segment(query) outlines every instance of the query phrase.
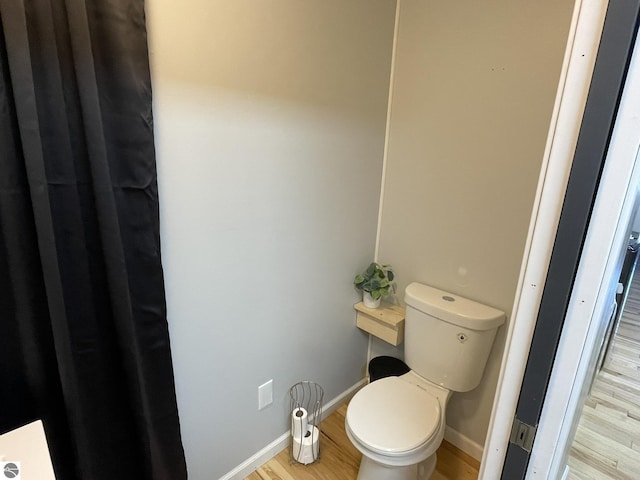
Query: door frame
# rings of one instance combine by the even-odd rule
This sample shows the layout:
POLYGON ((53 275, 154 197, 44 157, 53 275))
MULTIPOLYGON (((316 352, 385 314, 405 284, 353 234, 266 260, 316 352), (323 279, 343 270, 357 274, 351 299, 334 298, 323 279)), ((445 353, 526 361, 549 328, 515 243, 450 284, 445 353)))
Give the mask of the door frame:
POLYGON ((605 334, 628 241, 629 229, 640 187, 640 162, 638 157, 640 145, 640 42, 636 37, 634 52, 604 167, 571 296, 541 415, 537 434, 526 475, 527 479, 561 478, 580 414, 595 372, 597 359, 605 334))
MULTIPOLYGON (((583 325, 592 322, 598 289, 583 296, 576 296, 580 284, 576 282, 588 229, 593 233, 592 216, 605 166, 611 152, 610 148, 625 87, 628 72, 635 43, 640 9, 640 0, 611 0, 608 7, 581 127, 555 241, 515 415, 517 420, 533 427, 539 426, 546 395, 559 396, 552 388, 563 390, 575 381, 576 371, 567 372, 567 367, 558 363, 557 354, 566 353, 558 350, 569 308, 578 301, 583 325), (563 366, 560 385, 550 383, 553 369, 557 371, 559 366, 563 366)), ((530 465, 530 450, 510 442, 507 450, 501 478, 511 480, 533 477, 540 464, 530 465)), ((606 234, 609 248, 597 251, 605 266, 611 251, 612 239, 608 236, 616 230, 620 208, 608 217, 614 219, 608 231, 595 230, 595 235, 606 234)), ((583 336, 572 339, 573 343, 564 345, 578 352, 586 347, 587 338, 583 336)), ((597 277, 587 277, 584 282, 601 284, 603 271, 599 271, 597 277)), ((623 200, 628 187, 628 182, 619 186, 623 200)), ((539 451, 541 443, 539 437, 532 446, 539 451)), ((629 159, 633 168, 636 148, 629 159)), ((548 472, 548 468, 540 468, 544 472, 548 472)), ((558 447, 553 445, 552 454, 558 447)), ((545 456, 537 455, 543 461, 545 456)))
MULTIPOLYGON (((515 411, 523 421, 537 426, 562 322, 567 306, 584 236, 589 218, 589 208, 598 183, 598 177, 612 129, 600 140, 601 158, 579 161, 578 165, 586 164, 591 176, 585 188, 579 171, 572 173, 572 186, 568 178, 574 155, 578 158, 581 151, 578 137, 583 111, 585 116, 583 143, 589 144, 594 133, 587 130, 592 122, 603 124, 586 103, 586 93, 589 89, 597 50, 601 47, 610 57, 615 50, 607 51, 609 40, 599 41, 607 3, 585 0, 576 2, 562 74, 537 195, 511 322, 507 334, 507 343, 480 472, 480 479, 498 479, 506 468, 508 479, 524 478, 529 453, 508 447, 515 411), (582 211, 576 221, 572 212, 562 211, 564 197, 568 209, 577 208, 582 211), (590 187, 588 206, 585 214, 584 198, 590 187), (524 375, 529 354, 533 363, 524 375), (552 255, 554 247, 558 249, 554 261, 552 255), (534 339, 536 324, 538 328, 538 339, 534 339), (540 350, 548 356, 541 361, 540 350), (579 238, 571 238, 577 230, 579 238), (558 263, 565 264, 559 270, 558 263)), ((604 61, 599 60, 593 78, 594 90, 602 80, 613 76, 606 56, 604 61)), ((616 18, 616 11, 638 8, 636 0, 611 0, 611 18, 616 18)), ((609 100, 609 113, 612 124, 618 102, 609 100)), ((602 92, 593 95, 590 103, 601 103, 602 92)), ((615 37, 618 30, 609 28, 608 38, 615 37)), ((593 155, 582 147, 582 154, 593 155)), ((622 21, 618 17, 616 27, 622 21)))

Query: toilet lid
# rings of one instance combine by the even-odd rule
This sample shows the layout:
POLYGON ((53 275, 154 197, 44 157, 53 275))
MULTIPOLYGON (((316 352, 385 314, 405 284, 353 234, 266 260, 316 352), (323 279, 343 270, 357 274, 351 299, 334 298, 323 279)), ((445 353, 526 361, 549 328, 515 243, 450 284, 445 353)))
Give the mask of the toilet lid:
POLYGON ((415 449, 429 440, 437 430, 440 420, 440 406, 437 399, 419 387, 396 377, 387 377, 371 383, 357 393, 350 402, 347 412, 347 422, 352 433, 363 443, 373 450, 387 455, 400 454, 415 449))

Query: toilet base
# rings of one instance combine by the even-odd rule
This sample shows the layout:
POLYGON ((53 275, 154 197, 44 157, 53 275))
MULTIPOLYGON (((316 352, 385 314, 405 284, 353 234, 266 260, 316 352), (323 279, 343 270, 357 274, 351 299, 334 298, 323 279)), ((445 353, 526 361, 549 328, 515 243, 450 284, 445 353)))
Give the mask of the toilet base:
POLYGON ((364 455, 362 457, 357 480, 428 480, 435 469, 437 458, 435 453, 419 464, 417 464, 401 467, 397 467, 384 465, 373 460, 364 455))

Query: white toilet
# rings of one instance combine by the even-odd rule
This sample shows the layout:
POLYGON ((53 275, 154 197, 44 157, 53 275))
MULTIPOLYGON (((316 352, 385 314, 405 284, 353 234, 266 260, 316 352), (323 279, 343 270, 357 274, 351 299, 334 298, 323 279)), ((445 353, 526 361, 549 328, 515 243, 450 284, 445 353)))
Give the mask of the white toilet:
POLYGON ((504 312, 452 294, 418 283, 411 283, 405 290, 406 315, 405 324, 405 361, 411 370, 399 376, 389 376, 369 383, 354 396, 348 406, 345 424, 347 436, 363 455, 357 480, 427 480, 436 466, 436 452, 444 436, 446 406, 452 392, 465 392, 474 389, 480 382, 498 327, 505 322, 504 312))

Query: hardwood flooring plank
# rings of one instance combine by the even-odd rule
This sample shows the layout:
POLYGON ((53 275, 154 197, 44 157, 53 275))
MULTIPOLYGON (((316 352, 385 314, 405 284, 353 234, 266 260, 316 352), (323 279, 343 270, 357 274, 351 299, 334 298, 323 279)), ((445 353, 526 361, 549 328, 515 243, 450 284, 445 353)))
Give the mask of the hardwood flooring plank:
MULTIPOLYGON (((356 480, 361 459, 361 455, 348 439, 344 429, 344 420, 346 412, 346 404, 334 412, 321 423, 320 458, 317 462, 307 465, 291 462, 288 447, 244 479, 246 480, 356 480)), ((479 462, 475 459, 444 440, 437 453, 438 459, 436 470, 432 476, 431 480, 477 480, 479 468, 479 462)))
POLYGON ((439 474, 448 479, 467 480, 476 480, 478 475, 479 462, 447 442, 443 442, 442 446, 438 450, 437 454, 438 462, 436 467, 439 474))
POLYGON ((285 450, 258 470, 265 480, 295 480, 298 478, 292 475, 292 472, 285 467, 281 462, 282 454, 285 453, 285 461, 288 461, 288 452, 285 450))
POLYGON ((640 479, 640 300, 640 276, 632 280, 629 294, 603 368, 598 372, 580 419, 568 461, 570 468, 569 480, 636 480, 640 479))
POLYGON ((351 457, 357 460, 357 465, 359 465, 361 456, 360 452, 355 448, 346 435, 345 430, 345 415, 340 411, 336 411, 336 412, 323 421, 321 425, 321 432, 326 436, 328 441, 335 445, 338 450, 346 453, 351 457))
POLYGON ((580 472, 591 475, 599 480, 609 479, 618 480, 638 480, 637 477, 629 476, 623 472, 617 470, 616 466, 612 466, 609 462, 601 462, 599 456, 595 456, 590 449, 581 449, 574 444, 574 448, 571 449, 570 466, 580 472))
POLYGON ((630 449, 634 438, 633 433, 626 431, 625 427, 627 426, 622 419, 612 420, 604 418, 602 415, 595 413, 592 414, 586 411, 583 411, 580 423, 581 426, 592 431, 596 431, 609 440, 610 444, 624 446, 630 449))
POLYGON ((574 456, 572 451, 569 463, 570 469, 570 473, 567 480, 610 480, 614 478, 596 469, 587 463, 584 463, 578 456, 574 456))
POLYGON ((615 470, 617 463, 615 460, 600 454, 600 453, 592 448, 592 447, 582 443, 580 438, 577 438, 572 447, 572 454, 577 458, 588 459, 587 463, 591 465, 597 464, 600 471, 615 470))
POLYGON ((591 401, 598 405, 602 405, 607 407, 613 409, 623 412, 630 417, 636 419, 640 416, 640 405, 618 398, 603 394, 600 392, 592 391, 590 397, 591 401))

